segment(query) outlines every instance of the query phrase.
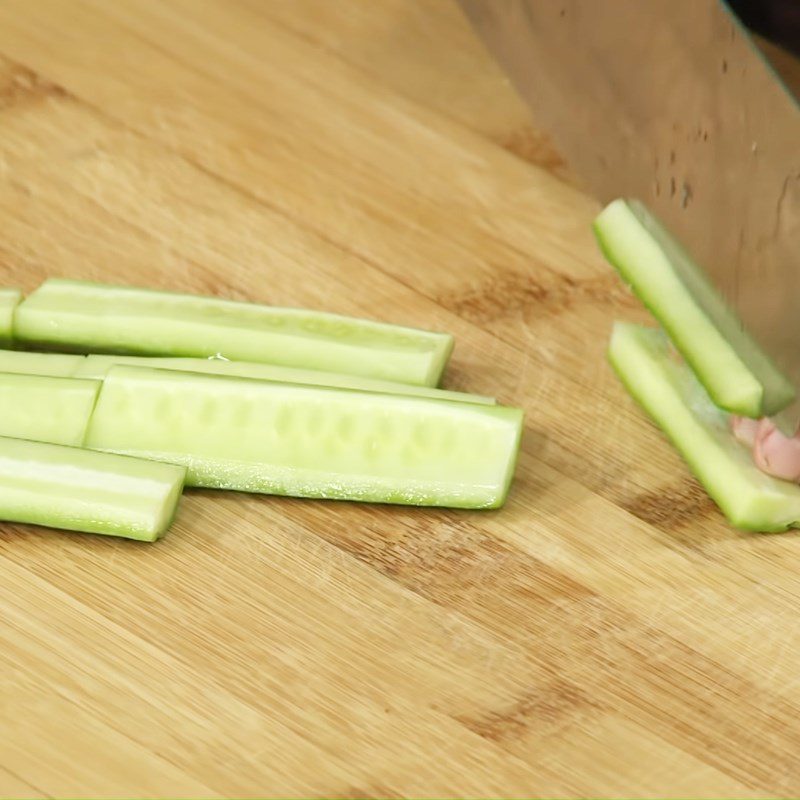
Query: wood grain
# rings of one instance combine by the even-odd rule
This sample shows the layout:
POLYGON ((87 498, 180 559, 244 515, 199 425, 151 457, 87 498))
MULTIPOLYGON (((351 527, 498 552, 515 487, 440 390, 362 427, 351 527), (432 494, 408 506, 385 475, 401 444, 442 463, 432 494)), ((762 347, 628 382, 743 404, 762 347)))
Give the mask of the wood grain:
POLYGON ((599 258, 588 228, 598 206, 582 192, 449 1, 127 0, 5 0, 0 5, 0 266, 3 282, 30 289, 47 275, 90 277, 358 314, 454 332, 458 341, 447 385, 492 394, 526 409, 527 425, 517 479, 506 509, 487 513, 376 507, 195 491, 186 495, 174 531, 155 547, 9 525, 0 528, 0 795, 27 797, 500 796, 789 796, 800 792, 800 713, 797 536, 747 537, 728 528, 672 451, 621 391, 604 362, 605 340, 614 317, 646 318, 599 258))

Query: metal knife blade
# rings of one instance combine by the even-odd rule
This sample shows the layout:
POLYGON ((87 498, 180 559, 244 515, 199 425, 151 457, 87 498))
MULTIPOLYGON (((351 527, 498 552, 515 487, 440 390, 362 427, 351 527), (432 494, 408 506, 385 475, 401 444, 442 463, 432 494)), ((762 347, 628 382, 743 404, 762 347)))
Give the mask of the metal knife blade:
MULTIPOLYGON (((800 107, 735 17, 717 0, 458 0, 468 17, 536 115, 537 122, 551 132, 579 178, 603 203, 619 196, 635 197, 646 203, 687 247, 735 309, 746 327, 800 390, 800 107)), ((800 402, 782 422, 795 430, 800 419, 800 402)))

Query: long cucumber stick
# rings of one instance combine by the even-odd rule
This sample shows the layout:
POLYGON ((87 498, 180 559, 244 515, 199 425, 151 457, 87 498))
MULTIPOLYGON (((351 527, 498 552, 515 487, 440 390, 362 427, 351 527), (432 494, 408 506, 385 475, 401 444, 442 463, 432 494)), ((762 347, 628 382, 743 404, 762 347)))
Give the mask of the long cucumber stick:
POLYGON ((493 508, 503 504, 512 478, 522 429, 522 411, 513 408, 220 376, 123 366, 113 367, 103 382, 84 446, 182 464, 188 468, 187 485, 295 496, 472 508, 493 508))
POLYGON ((616 323, 609 347, 609 360, 629 392, 666 434, 731 523, 739 528, 764 532, 781 531, 800 523, 800 486, 768 476, 756 467, 749 449, 737 441, 729 431, 727 415, 717 408, 690 368, 671 357, 667 338, 661 331, 627 323, 616 323))
POLYGON ((0 520, 29 523, 70 530, 105 534, 145 541, 154 541, 164 533, 173 519, 181 493, 185 474, 183 467, 76 448, 11 438, 0 437, 0 520))
POLYGON ((22 292, 18 289, 6 288, 0 290, 0 346, 9 344, 12 340, 14 315, 16 309, 22 299, 22 292))
POLYGON ((603 253, 663 327, 717 405, 731 412, 752 417, 774 414, 791 403, 795 393, 791 383, 750 336, 703 271, 655 217, 639 201, 618 199, 607 206, 595 219, 594 230, 603 253))
POLYGON ((205 297, 51 278, 20 303, 14 318, 14 337, 22 343, 69 351, 200 357, 222 356, 231 359, 345 373, 424 386, 437 385, 454 343, 449 335, 307 310, 278 308, 205 297))
MULTIPOLYGON (((495 398, 463 392, 451 391, 338 373, 310 370, 249 362, 214 359, 126 356, 93 354, 85 357, 75 356, 79 361, 72 374, 76 377, 103 379, 114 365, 141 366, 162 369, 224 375, 281 382, 352 389, 393 394, 411 395, 436 399, 487 404, 495 404, 495 398)), ((4 360, 0 351, 0 368, 4 360)))
POLYGON ((495 398, 464 392, 439 389, 336 373, 214 358, 181 358, 91 354, 86 356, 73 354, 45 353, 0 349, 0 372, 19 373, 57 377, 71 377, 102 380, 113 365, 130 365, 184 371, 226 375, 284 382, 345 388, 394 394, 402 394, 482 404, 495 404, 495 398))
POLYGON ((100 385, 100 381, 11 373, 0 373, 0 436, 7 436, 65 445, 80 446, 83 441, 90 416, 94 407, 100 385))

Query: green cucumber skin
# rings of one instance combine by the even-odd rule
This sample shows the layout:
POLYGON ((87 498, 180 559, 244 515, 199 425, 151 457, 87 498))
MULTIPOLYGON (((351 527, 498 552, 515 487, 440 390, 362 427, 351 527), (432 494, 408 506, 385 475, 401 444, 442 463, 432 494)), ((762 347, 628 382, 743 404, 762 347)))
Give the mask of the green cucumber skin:
POLYGON ((504 504, 514 472, 522 427, 522 412, 518 409, 338 389, 273 383, 258 380, 173 372, 134 367, 113 367, 103 384, 85 441, 87 447, 186 465, 188 485, 317 498, 469 508, 497 508, 504 504))
MULTIPOLYGON (((686 398, 682 397, 680 415, 692 415, 692 422, 688 424, 659 408, 670 393, 677 397, 680 393, 664 374, 660 379, 663 383, 655 392, 643 378, 641 370, 636 370, 625 356, 615 352, 614 339, 618 334, 651 337, 656 331, 627 323, 617 323, 607 355, 612 368, 627 391, 670 441, 731 524, 741 530, 765 533, 780 533, 797 526, 800 519, 800 487, 765 475, 758 470, 748 449, 739 443, 721 425, 714 429, 691 409, 686 398), (741 505, 743 492, 749 493, 750 504, 741 505), (709 454, 713 452, 716 465, 709 469, 709 454), (704 447, 698 448, 697 443, 702 440, 704 447)), ((718 415, 722 421, 726 415, 715 408, 707 394, 702 401, 703 390, 691 370, 686 365, 675 365, 674 370, 680 374, 688 385, 694 383, 697 393, 692 401, 708 416, 718 415)), ((669 357, 665 354, 662 361, 667 361, 669 357)), ((656 357, 651 355, 651 361, 656 362, 656 357)))
POLYGON ((15 311, 22 299, 22 294, 21 290, 13 288, 0 289, 0 347, 11 345, 13 338, 13 327, 15 311))
POLYGON ((277 308, 204 297, 82 282, 50 279, 21 302, 15 315, 14 334, 17 340, 33 346, 77 352, 102 352, 132 355, 211 357, 221 355, 229 359, 340 372, 423 386, 437 386, 453 348, 453 338, 449 335, 318 312, 277 308))
POLYGON ((148 542, 155 541, 165 533, 174 519, 184 483, 185 471, 182 467, 64 446, 4 437, 0 437, 0 519, 10 522, 40 525, 65 530, 114 536, 148 542))
MULTIPOLYGON (((77 377, 102 380, 113 366, 123 365, 231 376, 281 382, 333 387, 391 394, 399 394, 491 405, 497 404, 495 398, 474 394, 379 380, 359 376, 286 367, 252 362, 232 361, 217 359, 122 356, 90 354, 85 357, 73 356, 80 361, 71 375, 77 377)), ((0 368, 2 368, 2 352, 0 352, 0 368)))
MULTIPOLYGON (((776 413, 794 399, 794 388, 757 343, 741 328, 741 324, 703 272, 656 218, 649 214, 643 205, 629 200, 616 200, 609 204, 594 222, 593 229, 601 251, 634 293, 668 333, 671 339, 719 407, 731 412, 755 418, 776 413), (620 234, 617 222, 609 223, 606 219, 624 207, 630 219, 625 223, 638 228, 668 264, 673 278, 682 288, 681 296, 674 298, 683 305, 690 297, 691 315, 706 328, 702 336, 676 316, 674 307, 667 307, 662 296, 648 297, 652 289, 647 278, 637 278, 635 264, 632 270, 625 257, 620 257, 608 237, 625 239, 627 234, 620 234), (649 228, 638 216, 643 214, 649 222, 649 228), (680 269, 673 257, 682 263, 680 269)), ((655 280, 659 280, 657 267, 655 280)))
POLYGON ((691 471, 700 481, 706 491, 723 513, 730 524, 740 530, 751 532, 774 533, 784 532, 790 528, 791 524, 779 524, 775 526, 768 522, 759 523, 751 520, 739 518, 729 510, 725 510, 725 499, 699 479, 697 461, 685 452, 681 440, 662 425, 661 418, 650 410, 638 391, 634 381, 630 380, 623 369, 609 353, 608 360, 614 372, 626 390, 642 409, 653 423, 658 426, 667 439, 682 457, 691 471))
POLYGON ((100 381, 13 373, 0 373, 0 436, 34 440, 56 444, 78 446, 82 444, 90 417, 94 408, 100 386, 100 381))

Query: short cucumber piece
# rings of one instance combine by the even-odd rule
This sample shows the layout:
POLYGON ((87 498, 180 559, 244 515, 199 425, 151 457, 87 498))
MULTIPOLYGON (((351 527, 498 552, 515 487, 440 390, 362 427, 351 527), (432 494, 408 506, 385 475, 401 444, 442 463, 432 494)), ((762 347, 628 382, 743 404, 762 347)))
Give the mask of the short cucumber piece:
POLYGON ((95 403, 100 385, 99 381, 68 378, 57 378, 26 374, 0 373, 0 435, 65 445, 81 446, 88 422, 95 403))
POLYGON ((670 356, 668 338, 660 331, 626 323, 615 323, 609 349, 610 362, 629 392, 669 437, 697 477, 731 523, 738 528, 766 532, 782 531, 800 522, 800 486, 768 476, 756 467, 748 448, 736 441, 728 429, 727 416, 716 407, 689 367, 670 356))
POLYGON ((618 199, 606 207, 595 220, 594 229, 603 253, 669 334, 675 346, 691 366, 717 406, 737 414, 753 417, 775 414, 792 402, 795 393, 791 383, 745 331, 739 320, 700 268, 654 216, 638 201, 618 199))
POLYGON ((116 366, 106 376, 84 441, 87 447, 187 465, 187 485, 306 497, 472 508, 494 508, 504 503, 514 469, 522 426, 522 411, 513 408, 211 375, 123 366, 116 366))
POLYGON ((54 353, 40 353, 15 350, 0 350, 0 372, 7 373, 21 373, 25 374, 55 377, 95 377, 77 374, 85 360, 84 356, 78 355, 54 353))
MULTIPOLYGON (((393 394, 400 394, 482 404, 496 404, 494 398, 463 392, 451 391, 368 378, 359 376, 240 361, 231 361, 215 358, 206 359, 107 355, 89 355, 85 357, 76 356, 82 361, 73 374, 77 377, 103 379, 114 365, 124 365, 232 376, 299 384, 327 386, 393 394)), ((0 351, 0 368, 2 368, 2 355, 0 351)))
POLYGON ((75 448, 17 439, 0 437, 0 520, 29 523, 70 530, 105 534, 152 542, 161 536, 171 523, 181 494, 185 472, 183 467, 75 448))
POLYGON ((15 310, 22 299, 22 292, 17 289, 8 288, 6 289, 0 289, 0 346, 7 345, 12 341, 13 335, 13 323, 15 310))
POLYGON ((436 386, 454 345, 451 335, 400 327, 372 321, 298 309, 278 308, 197 296, 51 278, 24 300, 15 314, 14 335, 21 343, 72 351, 175 356, 212 357, 218 355, 231 359, 337 372, 425 386, 436 386))

